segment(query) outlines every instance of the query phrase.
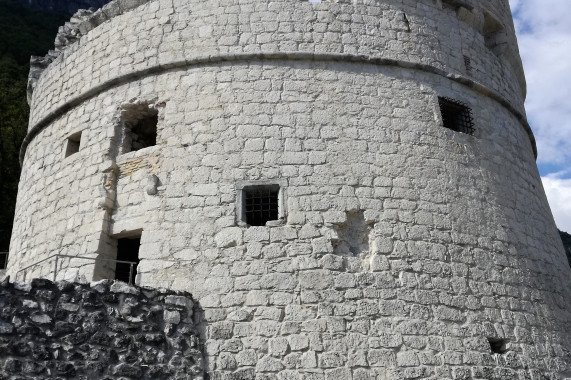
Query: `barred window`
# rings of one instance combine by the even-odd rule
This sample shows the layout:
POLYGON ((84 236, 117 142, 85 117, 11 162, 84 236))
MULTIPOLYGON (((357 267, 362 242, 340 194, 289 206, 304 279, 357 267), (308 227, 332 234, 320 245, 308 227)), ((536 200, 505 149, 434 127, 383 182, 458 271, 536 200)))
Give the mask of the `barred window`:
POLYGON ((455 131, 473 135, 475 129, 471 109, 464 103, 460 101, 445 97, 439 97, 438 99, 444 127, 455 131))
POLYGON ((248 186, 243 189, 243 202, 245 222, 252 226, 265 226, 268 221, 278 220, 279 216, 279 185, 261 185, 259 186, 248 186))
POLYGON ((473 74, 472 73, 472 69, 471 58, 468 56, 465 55, 463 56, 466 70, 466 72, 469 75, 473 74))

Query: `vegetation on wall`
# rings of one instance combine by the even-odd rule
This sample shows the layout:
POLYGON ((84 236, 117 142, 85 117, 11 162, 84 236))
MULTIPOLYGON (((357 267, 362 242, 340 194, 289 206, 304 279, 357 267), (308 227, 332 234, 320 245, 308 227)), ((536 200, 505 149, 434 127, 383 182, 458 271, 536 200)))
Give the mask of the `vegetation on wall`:
POLYGON ((58 14, 30 9, 7 0, 0 0, 0 68, 0 251, 7 251, 9 242, 13 219, 20 168, 18 160, 19 148, 26 133, 29 111, 26 99, 26 88, 29 69, 29 60, 31 55, 45 55, 49 49, 53 48, 55 36, 59 26, 69 19, 68 15, 58 14))

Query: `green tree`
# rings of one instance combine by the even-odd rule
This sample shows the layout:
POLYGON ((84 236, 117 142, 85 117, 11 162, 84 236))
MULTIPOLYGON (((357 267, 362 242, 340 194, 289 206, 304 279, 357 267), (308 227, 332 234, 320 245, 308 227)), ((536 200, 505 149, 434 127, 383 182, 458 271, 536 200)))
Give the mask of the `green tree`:
POLYGON ((26 127, 29 113, 26 101, 26 90, 27 76, 24 69, 11 57, 0 57, 0 195, 0 250, 5 250, 8 245, 14 211, 20 169, 18 161, 18 151, 26 132, 26 127))

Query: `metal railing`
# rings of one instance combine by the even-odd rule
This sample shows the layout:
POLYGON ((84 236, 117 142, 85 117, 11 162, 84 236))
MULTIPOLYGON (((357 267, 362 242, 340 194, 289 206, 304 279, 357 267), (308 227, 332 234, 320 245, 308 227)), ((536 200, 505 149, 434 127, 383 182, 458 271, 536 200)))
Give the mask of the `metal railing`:
POLYGON ((8 260, 8 256, 9 252, 0 252, 0 270, 2 270, 6 269, 7 264, 8 260))
MULTIPOLYGON (((75 256, 59 254, 56 254, 49 257, 34 263, 17 271, 14 276, 17 282, 20 273, 24 272, 24 282, 27 274, 27 270, 40 264, 48 261, 54 259, 53 278, 54 283, 57 279, 58 267, 58 262, 60 262, 60 258, 78 259, 91 260, 97 262, 101 261, 128 264, 130 268, 129 273, 129 278, 128 283, 131 285, 133 282, 133 274, 134 266, 138 265, 138 262, 133 262, 120 260, 99 258, 88 257, 82 256, 75 256)), ((62 268, 58 268, 61 270, 62 268)))

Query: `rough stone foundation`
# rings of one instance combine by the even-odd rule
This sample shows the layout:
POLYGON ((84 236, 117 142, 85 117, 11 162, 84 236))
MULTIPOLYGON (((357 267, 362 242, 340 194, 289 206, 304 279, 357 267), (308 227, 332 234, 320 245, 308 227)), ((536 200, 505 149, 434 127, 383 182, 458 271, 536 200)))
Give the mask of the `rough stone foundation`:
POLYGON ((202 368, 202 358, 197 331, 192 318, 196 308, 192 298, 188 293, 155 290, 130 286, 122 282, 102 281, 90 285, 63 281, 55 283, 41 279, 34 279, 31 284, 11 283, 6 280, 0 283, 0 380, 48 379, 203 379, 202 368))

